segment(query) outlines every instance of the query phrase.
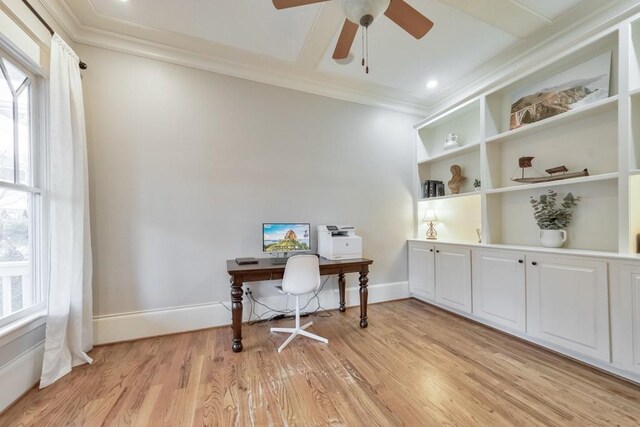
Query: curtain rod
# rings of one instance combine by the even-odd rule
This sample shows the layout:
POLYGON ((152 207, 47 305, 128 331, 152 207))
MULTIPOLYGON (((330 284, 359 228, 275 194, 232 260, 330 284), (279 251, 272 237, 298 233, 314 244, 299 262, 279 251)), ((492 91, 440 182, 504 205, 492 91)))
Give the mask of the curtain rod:
MULTIPOLYGON (((50 33, 53 37, 54 34, 54 30, 53 29, 44 19, 33 7, 27 0, 22 0, 23 2, 27 7, 34 15, 43 25, 50 33)), ((87 69, 87 64, 81 61, 79 63, 79 68, 83 70, 87 69)))

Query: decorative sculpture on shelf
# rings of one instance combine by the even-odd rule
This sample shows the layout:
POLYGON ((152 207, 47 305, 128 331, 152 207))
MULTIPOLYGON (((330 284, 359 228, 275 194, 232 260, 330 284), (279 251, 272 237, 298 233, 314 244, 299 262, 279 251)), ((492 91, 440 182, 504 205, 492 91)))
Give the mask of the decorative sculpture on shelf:
POLYGON ((448 187, 452 194, 459 194, 462 185, 466 179, 466 177, 462 176, 462 168, 458 165, 452 165, 450 169, 451 173, 452 173, 452 177, 450 181, 448 181, 448 187))
MULTIPOLYGON (((535 171, 532 164, 534 157, 528 156, 519 158, 519 167, 512 176, 511 181, 530 184, 535 183, 547 182, 573 178, 589 176, 587 168, 580 172, 567 173, 568 169, 564 165, 551 168, 545 170, 548 174, 547 176, 525 177, 525 170, 531 168, 535 171), (519 168, 521 171, 521 176, 518 178, 515 177, 519 168)), ((542 174, 536 171, 540 176, 542 174)))

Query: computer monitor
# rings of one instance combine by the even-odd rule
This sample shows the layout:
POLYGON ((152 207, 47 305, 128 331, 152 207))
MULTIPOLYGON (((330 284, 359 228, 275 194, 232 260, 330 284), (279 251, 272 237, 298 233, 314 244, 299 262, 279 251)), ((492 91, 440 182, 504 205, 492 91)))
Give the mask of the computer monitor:
POLYGON ((311 249, 310 244, 310 223, 263 223, 263 252, 277 255, 284 253, 309 251, 311 249))

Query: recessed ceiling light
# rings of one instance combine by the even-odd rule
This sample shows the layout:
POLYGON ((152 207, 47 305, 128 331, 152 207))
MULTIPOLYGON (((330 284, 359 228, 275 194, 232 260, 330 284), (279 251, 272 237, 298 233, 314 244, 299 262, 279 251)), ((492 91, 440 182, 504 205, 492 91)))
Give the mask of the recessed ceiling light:
POLYGON ((438 86, 438 81, 433 79, 427 82, 426 87, 429 89, 433 89, 438 86))

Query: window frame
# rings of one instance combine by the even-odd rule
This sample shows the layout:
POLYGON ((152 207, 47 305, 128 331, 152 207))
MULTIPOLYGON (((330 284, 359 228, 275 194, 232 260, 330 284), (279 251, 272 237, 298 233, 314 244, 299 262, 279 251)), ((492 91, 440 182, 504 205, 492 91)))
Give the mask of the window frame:
MULTIPOLYGON (((0 58, 4 58, 30 79, 30 181, 30 185, 19 183, 19 151, 14 151, 14 183, 0 180, 0 189, 7 189, 27 193, 31 200, 31 213, 30 217, 31 233, 31 267, 33 294, 35 303, 10 314, 0 319, 0 337, 14 330, 16 325, 23 322, 26 318, 35 316, 40 317, 46 315, 48 290, 44 280, 48 275, 48 230, 46 226, 45 216, 48 211, 48 194, 45 190, 47 181, 47 130, 48 126, 46 111, 48 96, 48 88, 47 81, 40 68, 23 59, 18 55, 12 54, 15 50, 0 40, 0 58)), ((18 144, 16 135, 14 135, 14 150, 18 144)), ((14 126, 16 126, 17 116, 14 116, 14 126)))

